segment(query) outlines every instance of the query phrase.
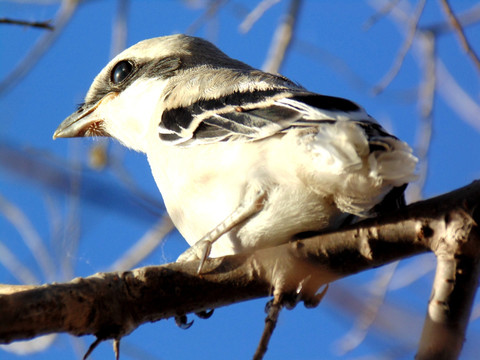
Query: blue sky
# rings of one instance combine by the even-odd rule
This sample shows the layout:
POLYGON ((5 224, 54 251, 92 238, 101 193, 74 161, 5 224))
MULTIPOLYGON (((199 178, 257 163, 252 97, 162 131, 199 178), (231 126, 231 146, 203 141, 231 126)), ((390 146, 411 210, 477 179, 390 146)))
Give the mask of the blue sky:
MULTIPOLYGON (((52 135, 58 124, 80 104, 94 77, 110 59, 116 2, 99 0, 82 3, 52 47, 17 86, 0 95, 0 243, 40 281, 63 281, 105 270, 153 226, 163 205, 144 156, 124 149, 116 143, 87 139, 52 140, 52 135), (52 275, 48 276, 24 242, 35 233, 53 259, 52 275), (106 144, 111 165, 100 171, 88 166, 91 147, 106 144), (20 233, 5 214, 20 209, 32 231, 20 233), (147 208, 134 204, 125 172, 136 189, 154 203, 147 208)), ((416 57, 409 53, 399 74, 385 92, 378 96, 372 96, 372 88, 390 68, 405 37, 389 18, 382 18, 366 32, 363 24, 376 12, 366 1, 305 1, 302 7, 294 42, 280 72, 315 92, 349 98, 362 105, 387 128, 412 145, 416 144, 419 125, 417 95, 421 72, 416 57)), ((383 269, 360 274, 333 284, 324 302, 316 309, 305 309, 301 304, 291 311, 282 311, 266 359, 351 359, 370 355, 376 358, 412 358, 430 293, 433 258, 427 255, 401 262, 397 267, 377 319, 361 346, 346 355, 339 354, 339 345, 359 317, 358 307, 367 301, 387 272, 383 269), (428 273, 402 288, 402 283, 424 269, 428 273)), ((216 310, 210 320, 195 319, 195 324, 187 331, 177 328, 172 320, 144 325, 122 341, 122 359, 158 359, 223 358, 242 359, 251 357, 263 328, 265 298, 216 310)), ((439 89, 434 106, 433 135, 429 153, 429 169, 423 192, 426 198, 452 190, 480 177, 480 114, 462 115, 458 109, 470 110, 454 98, 458 90, 444 96, 439 89)), ((288 2, 282 1, 266 12, 246 35, 239 31, 239 25, 259 1, 227 1, 215 16, 199 26, 193 34, 207 38, 231 56, 259 68, 264 63, 274 30, 288 7, 288 2)), ((146 38, 184 32, 204 14, 204 7, 185 6, 203 1, 132 1, 129 8, 127 44, 131 45, 146 38)), ((479 72, 464 54, 453 34, 449 33, 438 38, 436 53, 460 88, 479 106, 479 72)), ((4 78, 43 34, 43 30, 2 25, 0 29, 0 79, 4 78)), ((61 334, 46 351, 28 355, 32 359, 77 358, 93 340, 92 336, 76 339, 61 334)), ((52 19, 60 6, 57 2, 42 5, 0 2, 1 17, 41 20, 52 19)), ((188 245, 174 232, 138 266, 174 261, 188 245)), ((420 22, 425 27, 445 19, 436 2, 428 2, 420 22)), ((465 347, 465 358, 471 358, 479 339, 479 325, 477 320, 472 323, 465 347)), ((18 273, 10 271, 4 262, 0 262, 0 283, 19 283, 18 273)), ((92 354, 92 359, 113 358, 110 343, 105 343, 92 354)), ((480 25, 467 27, 467 36, 474 46, 480 43, 480 25)), ((475 1, 455 2, 455 10, 460 12, 474 6, 475 1)), ((24 358, 0 349, 0 359, 24 358)))

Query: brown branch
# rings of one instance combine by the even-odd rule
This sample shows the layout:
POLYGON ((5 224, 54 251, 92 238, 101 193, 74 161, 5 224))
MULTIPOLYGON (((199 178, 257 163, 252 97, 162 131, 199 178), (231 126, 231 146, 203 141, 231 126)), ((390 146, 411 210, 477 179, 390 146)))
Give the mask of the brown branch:
POLYGON ((477 289, 480 270, 480 234, 476 223, 480 220, 478 212, 473 218, 473 213, 459 211, 450 214, 446 220, 448 227, 446 237, 437 239, 432 245, 437 258, 437 267, 431 297, 429 302, 428 311, 421 338, 417 359, 458 359, 465 339, 466 329, 471 312, 474 297, 477 289))
POLYGON ((7 18, 0 18, 0 23, 7 24, 26 26, 36 28, 44 29, 52 31, 55 29, 51 24, 51 20, 43 21, 31 21, 19 20, 7 18))
POLYGON ((258 345, 253 358, 255 360, 262 360, 267 351, 268 344, 275 328, 277 323, 278 317, 283 307, 281 295, 274 297, 273 301, 272 301, 267 304, 267 316, 265 319, 265 327, 258 345))
POLYGON ((198 262, 172 263, 161 266, 151 266, 125 272, 101 273, 62 284, 51 284, 12 292, 10 285, 9 295, 0 295, 0 344, 54 332, 68 332, 74 335, 94 334, 100 339, 119 339, 132 331, 141 324, 266 296, 280 293, 286 298, 298 298, 309 304, 315 304, 319 287, 340 278, 433 249, 440 260, 434 288, 434 302, 429 306, 427 340, 440 329, 447 328, 448 341, 439 341, 438 351, 452 343, 458 348, 458 338, 463 340, 478 276, 480 238, 476 224, 480 221, 480 212, 475 210, 480 203, 480 181, 442 196, 413 204, 393 214, 379 218, 367 220, 340 231, 320 235, 248 254, 242 254, 207 260, 202 275, 197 275, 198 262), (449 271, 445 273, 445 258, 449 271), (446 285, 451 291, 443 291, 446 285))
POLYGON ((455 29, 461 45, 464 49, 467 54, 472 60, 479 71, 480 71, 480 60, 478 56, 473 49, 469 43, 467 39, 462 26, 457 18, 453 12, 453 11, 447 0, 440 0, 443 9, 449 21, 454 29, 455 29))

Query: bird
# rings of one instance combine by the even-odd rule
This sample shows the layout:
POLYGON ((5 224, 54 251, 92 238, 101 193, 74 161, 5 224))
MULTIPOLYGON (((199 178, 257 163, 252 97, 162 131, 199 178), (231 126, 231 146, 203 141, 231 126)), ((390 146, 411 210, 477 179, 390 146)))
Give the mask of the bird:
POLYGON ((281 75, 264 72, 228 56, 213 44, 201 38, 178 34, 143 40, 117 55, 95 78, 86 95, 84 103, 58 126, 52 138, 105 136, 114 138, 128 148, 146 154, 154 178, 172 221, 190 246, 176 261, 201 260, 199 270, 207 258, 243 253, 294 241, 309 233, 335 230, 349 223, 395 210, 405 205, 404 190, 408 183, 414 180, 417 161, 410 146, 388 132, 360 106, 347 99, 315 93, 281 75))

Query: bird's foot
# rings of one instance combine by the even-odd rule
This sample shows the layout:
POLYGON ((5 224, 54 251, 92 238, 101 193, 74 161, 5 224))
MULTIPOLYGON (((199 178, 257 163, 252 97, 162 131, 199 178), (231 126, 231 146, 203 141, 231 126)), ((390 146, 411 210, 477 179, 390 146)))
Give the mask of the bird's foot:
POLYGON ((197 260, 201 260, 200 261, 197 271, 197 274, 200 274, 203 268, 204 264, 210 253, 212 245, 212 241, 208 240, 200 240, 193 245, 184 252, 178 257, 177 262, 185 262, 197 260))

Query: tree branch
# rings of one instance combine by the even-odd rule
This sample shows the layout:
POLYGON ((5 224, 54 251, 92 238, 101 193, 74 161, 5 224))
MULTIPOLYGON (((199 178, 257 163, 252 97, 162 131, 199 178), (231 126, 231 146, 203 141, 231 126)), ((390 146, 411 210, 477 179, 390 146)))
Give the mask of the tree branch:
POLYGON ((36 28, 48 30, 53 31, 55 27, 51 25, 51 20, 43 21, 30 21, 14 19, 6 18, 0 18, 0 23, 7 24, 18 25, 36 28))
MULTIPOLYGON (((250 299, 269 296, 273 293, 302 300, 307 304, 315 304, 316 293, 321 286, 343 277, 432 249, 440 259, 434 287, 435 295, 430 304, 423 345, 430 342, 438 327, 456 328, 455 339, 463 339, 477 282, 480 242, 477 224, 480 219, 480 211, 475 211, 480 201, 480 181, 433 199, 413 204, 393 214, 361 222, 339 231, 316 236, 248 254, 241 254, 207 260, 202 275, 197 275, 198 261, 146 267, 124 272, 99 273, 87 278, 77 278, 68 283, 46 285, 15 291, 8 285, 9 291, 3 292, 0 285, 0 299, 0 344, 54 332, 67 332, 74 335, 94 334, 100 339, 119 339, 144 323, 227 305, 250 299), (448 292, 441 288, 449 285, 448 292)), ((446 346, 447 341, 439 341, 438 346, 446 346)), ((419 359, 427 358, 420 350, 419 359)), ((449 331, 446 336, 453 336, 449 331)))
POLYGON ((0 96, 16 85, 36 64, 52 45, 72 17, 80 2, 79 0, 67 0, 62 2, 60 9, 55 16, 53 23, 53 30, 41 37, 32 48, 29 52, 5 78, 0 80, 0 96))
MULTIPOLYGON (((423 330, 417 359, 458 359, 465 337, 465 333, 478 283, 480 271, 480 235, 476 223, 471 214, 459 211, 452 214, 446 221, 449 225, 446 237, 439 240, 432 246, 437 257, 437 267, 426 319, 423 330)), ((477 213, 476 219, 478 223, 479 218, 477 213)))
POLYGON ((449 21, 457 34, 460 43, 464 50, 467 54, 472 60, 476 67, 479 72, 480 70, 480 60, 478 56, 473 49, 467 39, 462 26, 457 18, 454 13, 447 0, 440 0, 443 9, 449 21))

